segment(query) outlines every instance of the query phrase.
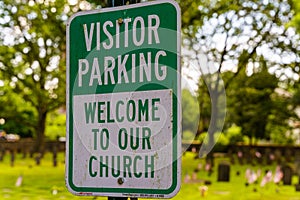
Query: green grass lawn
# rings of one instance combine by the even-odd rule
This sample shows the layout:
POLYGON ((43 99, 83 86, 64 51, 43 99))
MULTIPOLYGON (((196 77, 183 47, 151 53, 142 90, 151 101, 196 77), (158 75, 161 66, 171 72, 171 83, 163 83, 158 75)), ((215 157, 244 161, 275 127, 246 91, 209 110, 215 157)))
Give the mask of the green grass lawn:
MULTIPOLYGON (((95 199, 100 200, 108 199, 105 197, 77 197, 68 192, 65 186, 64 177, 64 154, 58 154, 58 167, 52 167, 51 154, 46 154, 42 160, 40 166, 36 166, 34 160, 28 158, 24 159, 18 153, 14 167, 10 167, 9 163, 10 156, 6 154, 4 161, 0 163, 0 199, 23 200, 30 200, 34 199, 38 200, 65 199, 95 199), (18 187, 15 186, 17 178, 22 175, 23 177, 22 185, 18 187)), ((260 187, 260 182, 249 186, 245 186, 245 170, 248 168, 265 171, 267 169, 274 170, 276 166, 251 166, 247 165, 241 166, 237 164, 231 166, 230 173, 230 182, 217 182, 217 167, 214 168, 214 172, 210 177, 204 169, 197 173, 197 181, 186 183, 182 180, 181 191, 172 199, 177 200, 194 200, 198 199, 217 200, 284 200, 300 200, 300 192, 296 192, 294 185, 290 186, 277 185, 273 183, 269 183, 264 187, 260 187), (212 182, 208 187, 205 197, 201 196, 199 189, 203 184, 203 180, 208 180, 212 182), (240 175, 235 174, 239 171, 240 175)), ((188 174, 192 175, 193 170, 196 169, 199 163, 204 163, 204 159, 194 159, 194 154, 190 153, 186 153, 182 159, 182 179, 188 174)), ((219 158, 216 161, 216 167, 219 162, 227 159, 219 158)), ((297 183, 296 175, 293 179, 293 184, 297 183)))

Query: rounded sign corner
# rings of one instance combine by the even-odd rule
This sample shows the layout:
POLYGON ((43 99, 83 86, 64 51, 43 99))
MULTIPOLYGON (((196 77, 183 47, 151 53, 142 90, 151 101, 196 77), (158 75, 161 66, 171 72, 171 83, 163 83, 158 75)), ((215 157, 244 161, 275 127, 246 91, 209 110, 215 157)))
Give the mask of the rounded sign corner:
POLYGON ((74 195, 78 195, 78 191, 76 191, 76 187, 77 188, 72 182, 73 181, 68 179, 70 178, 67 176, 66 175, 65 181, 65 185, 68 191, 74 195))
POLYGON ((181 188, 181 182, 182 181, 178 180, 176 185, 175 186, 173 191, 168 195, 167 194, 165 198, 172 198, 176 196, 179 192, 181 188))
POLYGON ((168 3, 169 3, 175 7, 176 11, 180 14, 181 13, 181 9, 179 5, 176 1, 172 0, 164 0, 168 3))

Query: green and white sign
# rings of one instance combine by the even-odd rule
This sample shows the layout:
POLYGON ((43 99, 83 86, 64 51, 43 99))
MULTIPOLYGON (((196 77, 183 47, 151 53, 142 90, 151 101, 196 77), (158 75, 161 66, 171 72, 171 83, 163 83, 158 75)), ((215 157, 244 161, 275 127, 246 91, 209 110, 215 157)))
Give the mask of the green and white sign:
POLYGON ((175 1, 163 0, 78 13, 71 17, 67 25, 67 122, 66 179, 68 189, 76 195, 123 196, 136 197, 169 198, 175 195, 179 191, 181 175, 181 133, 180 38, 180 10, 178 5, 175 1))

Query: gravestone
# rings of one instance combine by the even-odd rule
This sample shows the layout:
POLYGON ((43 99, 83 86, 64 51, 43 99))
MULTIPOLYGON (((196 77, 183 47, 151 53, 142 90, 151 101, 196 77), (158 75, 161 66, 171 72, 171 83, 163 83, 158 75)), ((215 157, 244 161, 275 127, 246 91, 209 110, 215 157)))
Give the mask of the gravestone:
POLYGON ((220 165, 219 163, 218 170, 218 181, 221 182, 229 182, 230 176, 230 165, 225 163, 221 163, 220 165))
POLYGON ((293 172, 291 167, 287 165, 282 168, 283 174, 283 184, 286 185, 291 185, 292 183, 292 178, 293 172))
POLYGON ((41 162, 42 154, 40 153, 38 153, 35 158, 36 164, 37 165, 39 166, 41 162))

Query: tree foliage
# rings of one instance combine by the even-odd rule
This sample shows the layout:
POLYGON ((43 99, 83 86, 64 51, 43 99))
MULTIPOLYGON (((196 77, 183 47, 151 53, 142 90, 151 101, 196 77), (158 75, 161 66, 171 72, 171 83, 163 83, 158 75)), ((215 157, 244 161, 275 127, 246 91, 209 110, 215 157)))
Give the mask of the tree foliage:
POLYGON ((291 22, 291 25, 295 27, 300 34, 300 2, 297 0, 292 0, 293 8, 294 17, 293 18, 291 22))
POLYGON ((182 131, 189 131, 194 133, 194 135, 195 135, 197 128, 197 123, 199 120, 199 111, 198 107, 197 98, 191 94, 191 92, 187 89, 183 89, 182 92, 182 131))
POLYGON ((16 116, 23 116, 23 109, 17 109, 13 113, 11 108, 24 105, 33 111, 30 117, 24 115, 21 124, 26 124, 33 132, 33 136, 37 137, 37 145, 36 150, 42 151, 44 141, 46 118, 48 113, 64 105, 65 103, 65 95, 66 69, 65 65, 66 46, 65 27, 67 19, 73 13, 85 9, 91 8, 90 4, 85 1, 80 1, 75 4, 70 5, 65 1, 39 0, 35 1, 32 0, 28 1, 19 0, 15 1, 5 0, 0 2, 0 63, 1 79, 6 90, 2 90, 1 96, 7 96, 9 92, 17 95, 16 99, 22 99, 22 104, 18 101, 11 101, 11 105, 1 115, 8 121, 16 116))
POLYGON ((198 98, 199 110, 200 117, 199 118, 198 128, 197 132, 197 136, 202 133, 208 131, 211 115, 211 102, 208 89, 203 79, 200 79, 198 83, 197 98, 198 98))
POLYGON ((47 115, 46 124, 46 128, 45 133, 46 137, 50 139, 51 140, 56 140, 61 137, 65 137, 66 129, 66 117, 64 109, 60 109, 52 112, 47 115))
POLYGON ((13 92, 10 88, 10 87, 1 86, 0 91, 1 98, 0 109, 0 115, 2 119, 2 116, 5 120, 5 124, 3 125, 3 129, 8 133, 13 133, 18 134, 23 137, 30 137, 32 136, 33 128, 33 119, 35 118, 36 114, 36 110, 34 110, 30 104, 22 99, 18 94, 13 92))
POLYGON ((268 119, 272 112, 274 111, 275 107, 274 103, 271 98, 271 95, 275 93, 275 89, 277 88, 278 84, 278 79, 267 71, 267 67, 263 65, 259 71, 255 73, 248 77, 245 73, 237 76, 235 82, 231 84, 227 91, 228 91, 227 96, 229 100, 228 117, 228 121, 241 127, 244 134, 251 138, 255 138, 260 139, 268 137, 266 129, 268 123, 268 119))
MULTIPOLYGON (((236 84, 235 90, 240 90, 240 93, 235 91, 238 96, 232 104, 242 104, 231 108, 230 112, 243 113, 244 119, 239 118, 239 125, 250 130, 250 128, 255 128, 257 123, 260 125, 259 131, 254 131, 256 136, 261 137, 267 136, 266 132, 266 124, 269 122, 262 123, 256 117, 261 114, 261 120, 264 116, 268 116, 275 110, 269 109, 270 96, 274 91, 274 89, 283 85, 292 85, 299 76, 299 64, 300 60, 299 53, 299 37, 293 28, 287 26, 293 17, 294 4, 287 0, 264 1, 260 0, 243 1, 243 0, 222 0, 218 1, 198 1, 194 4, 190 2, 190 7, 187 3, 179 2, 181 3, 184 20, 191 23, 183 23, 183 45, 187 52, 184 56, 184 67, 191 68, 198 68, 202 75, 201 78, 205 83, 211 98, 212 104, 218 104, 218 100, 222 95, 222 76, 224 80, 224 87, 226 92, 230 92, 230 86, 236 84), (276 85, 264 85, 268 82, 276 85), (270 81, 267 81, 264 76, 269 77, 270 81), (262 100, 266 102, 256 104, 262 100), (266 70, 259 71, 264 67, 266 70), (257 113, 262 110, 264 113, 257 113), (244 77, 243 81, 240 77, 244 77), (279 80, 281 84, 277 84, 279 80)), ((212 115, 210 125, 215 124, 211 122, 218 119, 213 114, 213 110, 210 111, 212 115)), ((289 116, 293 115, 293 111, 289 110, 289 116)), ((264 121, 269 120, 265 117, 264 121)), ((200 97, 205 95, 199 94, 200 97)), ((226 99, 230 101, 230 97, 226 99)))

